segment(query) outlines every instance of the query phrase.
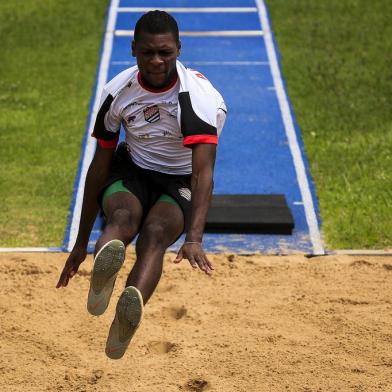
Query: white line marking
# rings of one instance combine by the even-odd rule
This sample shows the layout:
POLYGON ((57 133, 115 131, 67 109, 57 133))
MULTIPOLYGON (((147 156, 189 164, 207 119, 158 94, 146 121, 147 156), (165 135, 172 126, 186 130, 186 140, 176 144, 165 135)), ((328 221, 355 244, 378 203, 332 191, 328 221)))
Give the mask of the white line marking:
POLYGON ((112 0, 110 5, 106 30, 105 35, 101 61, 97 81, 95 99, 92 110, 90 114, 89 125, 87 132, 87 138, 80 176, 79 182, 77 186, 77 194, 75 204, 73 211, 69 238, 69 242, 67 245, 67 250, 71 251, 76 239, 78 231, 83 197, 84 187, 87 171, 95 151, 96 143, 95 139, 90 136, 93 130, 95 118, 99 107, 100 97, 101 92, 107 80, 108 71, 113 43, 113 34, 115 27, 118 6, 120 0, 112 0))
POLYGON ((132 65, 130 66, 136 65, 136 62, 128 61, 112 61, 111 64, 114 65, 132 65))
POLYGON ((238 66, 244 66, 265 65, 269 65, 269 63, 265 61, 186 61, 182 63, 188 64, 201 65, 215 65, 219 66, 223 65, 238 66))
MULTIPOLYGON (((265 65, 269 65, 269 63, 264 61, 182 61, 182 63, 186 65, 190 64, 195 65, 203 65, 210 66, 208 65, 219 66, 223 65, 238 66, 246 66, 265 65)), ((111 64, 114 65, 136 65, 136 61, 112 61, 111 64)))
POLYGON ((256 13, 258 8, 254 7, 190 7, 186 8, 182 7, 166 7, 162 8, 156 7, 122 7, 118 8, 118 13, 146 12, 158 9, 162 11, 176 13, 256 13))
POLYGON ((19 253, 26 252, 32 252, 30 253, 37 252, 47 253, 50 252, 55 252, 57 253, 64 252, 64 248, 58 248, 38 247, 18 247, 14 248, 0 248, 0 253, 12 253, 21 252, 19 253))
POLYGON ((300 201, 295 201, 294 200, 293 205, 304 205, 304 202, 300 201))
POLYGON ((271 71, 276 91, 290 149, 293 159, 302 198, 304 202, 304 208, 314 255, 324 254, 325 252, 323 247, 317 219, 306 173, 304 164, 296 135, 292 117, 287 97, 285 91, 273 42, 270 26, 265 5, 263 0, 256 0, 256 5, 258 6, 260 21, 263 28, 267 53, 271 66, 271 71))
MULTIPOLYGON (((364 256, 392 256, 392 250, 362 249, 357 250, 353 249, 341 249, 339 250, 331 250, 324 253, 327 255, 331 255, 364 256)), ((0 253, 61 253, 66 252, 63 248, 59 247, 52 247, 54 248, 46 247, 18 247, 14 248, 0 248, 0 253)), ((170 249, 178 250, 178 245, 177 248, 171 247, 170 249)), ((295 254, 302 254, 302 252, 298 253, 292 253, 295 254)), ((272 252, 271 254, 277 254, 272 252)), ((244 252, 248 255, 249 253, 244 252)))
MULTIPOLYGON (((239 30, 235 31, 226 30, 222 31, 186 31, 180 32, 180 37, 185 36, 201 37, 210 36, 263 36, 264 32, 261 30, 239 30)), ((115 36, 122 37, 131 37, 135 34, 133 30, 115 30, 115 36)))
POLYGON ((363 256, 392 256, 392 248, 391 250, 385 249, 387 250, 383 250, 361 249, 357 250, 349 249, 339 249, 341 250, 337 250, 327 251, 327 255, 334 255, 363 256))

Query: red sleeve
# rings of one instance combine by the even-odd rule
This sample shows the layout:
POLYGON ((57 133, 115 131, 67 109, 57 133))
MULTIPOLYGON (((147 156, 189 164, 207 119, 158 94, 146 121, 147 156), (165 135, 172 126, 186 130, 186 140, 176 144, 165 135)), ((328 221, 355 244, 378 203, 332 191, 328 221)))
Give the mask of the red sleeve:
POLYGON ((192 106, 189 92, 181 92, 179 95, 179 100, 181 111, 181 131, 183 135, 183 145, 189 147, 195 144, 217 144, 218 142, 216 127, 198 117, 192 106))
POLYGON ((96 138, 98 143, 101 148, 107 149, 116 148, 119 138, 119 133, 120 129, 116 132, 112 132, 107 130, 105 126, 105 117, 109 110, 114 99, 112 95, 109 94, 101 106, 98 112, 95 123, 93 131, 92 136, 96 138))
POLYGON ((183 145, 187 147, 189 147, 195 144, 218 144, 218 139, 216 135, 210 135, 198 134, 200 135, 195 135, 185 136, 183 139, 183 145))
POLYGON ((115 139, 109 140, 105 140, 97 138, 97 142, 101 148, 106 149, 116 148, 119 139, 118 134, 117 137, 115 139))

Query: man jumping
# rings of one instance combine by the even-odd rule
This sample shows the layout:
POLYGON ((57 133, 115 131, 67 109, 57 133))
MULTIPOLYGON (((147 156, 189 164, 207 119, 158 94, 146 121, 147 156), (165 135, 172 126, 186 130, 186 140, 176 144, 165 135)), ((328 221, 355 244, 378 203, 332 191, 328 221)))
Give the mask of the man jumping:
POLYGON ((218 137, 225 121, 226 107, 222 97, 201 73, 186 68, 177 60, 181 47, 177 23, 173 17, 162 11, 152 11, 143 15, 135 25, 132 52, 138 64, 122 72, 109 82, 104 88, 93 134, 97 141, 97 148, 87 174, 79 229, 76 242, 60 276, 57 287, 66 287, 86 257, 88 241, 95 219, 100 207, 105 215, 106 225, 97 243, 87 303, 88 312, 100 316, 108 306, 117 275, 125 259, 125 248, 139 234, 136 244, 136 261, 128 277, 125 288, 118 301, 115 315, 106 344, 106 354, 113 359, 122 357, 142 319, 144 306, 152 295, 161 277, 165 250, 185 231, 186 237, 174 262, 188 259, 193 268, 199 268, 208 275, 214 270, 202 247, 202 238, 213 185, 213 174, 218 137), (125 131, 125 143, 118 143, 121 124, 125 131))

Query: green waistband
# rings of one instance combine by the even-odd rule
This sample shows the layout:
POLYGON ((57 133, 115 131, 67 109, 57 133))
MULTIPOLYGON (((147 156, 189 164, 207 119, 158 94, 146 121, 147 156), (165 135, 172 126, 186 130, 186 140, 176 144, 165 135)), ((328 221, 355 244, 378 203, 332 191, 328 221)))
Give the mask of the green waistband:
MULTIPOLYGON (((118 180, 109 186, 105 190, 102 198, 102 202, 103 202, 110 196, 115 193, 120 192, 126 192, 131 193, 130 190, 125 187, 122 180, 118 180)), ((166 202, 171 204, 178 205, 177 201, 172 197, 167 194, 163 194, 159 197, 158 201, 161 202, 166 202)))

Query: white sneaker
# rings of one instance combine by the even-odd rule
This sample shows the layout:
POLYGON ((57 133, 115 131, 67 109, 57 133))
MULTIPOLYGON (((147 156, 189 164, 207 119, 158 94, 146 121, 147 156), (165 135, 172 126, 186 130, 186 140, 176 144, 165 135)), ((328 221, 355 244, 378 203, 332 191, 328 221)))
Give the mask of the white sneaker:
POLYGON ((116 309, 116 314, 109 331, 105 351, 107 356, 112 359, 120 359, 124 354, 131 340, 139 326, 142 320, 144 308, 142 295, 136 287, 130 286, 125 288, 119 299, 116 309))
POLYGON ((118 272, 120 270, 125 258, 125 247, 122 241, 118 240, 111 240, 100 249, 95 258, 91 276, 90 287, 88 295, 87 306, 88 311, 93 315, 98 316, 104 313, 108 306, 118 272))

